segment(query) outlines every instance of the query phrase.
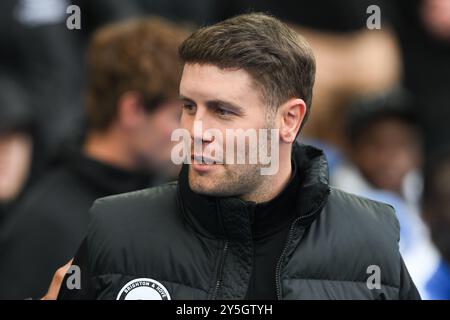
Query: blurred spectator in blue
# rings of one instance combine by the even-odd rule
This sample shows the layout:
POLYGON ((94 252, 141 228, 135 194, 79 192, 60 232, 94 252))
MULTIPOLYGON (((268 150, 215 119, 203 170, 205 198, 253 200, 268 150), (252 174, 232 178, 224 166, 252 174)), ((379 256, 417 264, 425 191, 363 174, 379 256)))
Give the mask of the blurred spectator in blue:
POLYGON ((8 227, 0 247, 0 299, 22 299, 28 297, 38 298, 44 295, 55 270, 66 263, 74 254, 85 234, 89 220, 88 210, 95 199, 109 195, 141 189, 156 184, 168 176, 176 176, 178 167, 172 164, 170 158, 172 147, 171 132, 178 127, 181 108, 178 98, 178 88, 181 66, 178 62, 178 46, 187 35, 185 29, 160 18, 149 18, 122 22, 103 27, 95 33, 88 50, 88 78, 86 94, 87 131, 81 143, 70 146, 52 170, 32 187, 15 211, 15 222, 8 227))
POLYGON ((331 181, 333 185, 346 191, 390 204, 395 208, 400 224, 401 231, 400 248, 406 264, 418 288, 422 294, 424 282, 433 268, 437 258, 434 250, 430 242, 427 230, 420 217, 420 201, 422 186, 422 180, 421 175, 423 140, 416 116, 412 111, 412 100, 403 90, 394 90, 386 93, 364 98, 354 103, 348 110, 346 125, 347 146, 344 152, 345 157, 331 175, 331 181))
POLYGON ((432 240, 437 248, 441 256, 440 261, 436 269, 426 284, 426 292, 428 297, 432 299, 450 300, 450 145, 436 152, 427 163, 425 168, 424 198, 424 218, 430 228, 432 240))

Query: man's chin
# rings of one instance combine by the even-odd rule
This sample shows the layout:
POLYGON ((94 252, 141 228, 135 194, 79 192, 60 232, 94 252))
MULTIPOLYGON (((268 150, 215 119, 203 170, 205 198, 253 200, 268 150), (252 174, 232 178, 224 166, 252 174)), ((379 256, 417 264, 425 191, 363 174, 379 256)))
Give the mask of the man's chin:
POLYGON ((216 170, 211 170, 199 171, 194 169, 191 163, 189 170, 189 184, 191 189, 195 192, 200 194, 216 196, 216 195, 220 195, 220 182, 221 180, 219 172, 216 170))

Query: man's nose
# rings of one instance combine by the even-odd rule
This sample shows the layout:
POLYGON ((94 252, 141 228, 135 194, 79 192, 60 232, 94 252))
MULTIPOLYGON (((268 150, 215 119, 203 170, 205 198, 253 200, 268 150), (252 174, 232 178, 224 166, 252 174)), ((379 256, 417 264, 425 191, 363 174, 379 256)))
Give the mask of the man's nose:
POLYGON ((191 138, 192 138, 194 143, 201 144, 204 146, 214 141, 214 136, 209 133, 208 130, 211 127, 205 126, 205 122, 198 120, 200 121, 195 121, 192 130, 191 134, 191 138))
POLYGON ((207 144, 213 142, 214 138, 211 134, 208 134, 208 129, 214 129, 210 125, 208 120, 208 116, 206 112, 204 112, 200 107, 195 116, 194 121, 190 129, 190 135, 194 142, 194 143, 198 143, 207 144))

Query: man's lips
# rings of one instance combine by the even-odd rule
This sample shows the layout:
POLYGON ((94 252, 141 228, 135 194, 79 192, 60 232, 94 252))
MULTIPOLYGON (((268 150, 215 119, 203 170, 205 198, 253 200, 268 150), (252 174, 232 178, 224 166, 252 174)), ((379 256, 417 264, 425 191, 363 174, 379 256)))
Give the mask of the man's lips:
POLYGON ((198 173, 206 173, 212 170, 217 167, 217 164, 215 164, 213 159, 200 156, 193 156, 191 160, 192 160, 190 166, 192 169, 198 173))
POLYGON ((199 155, 193 155, 191 158, 191 163, 193 164, 208 165, 212 165, 221 164, 221 162, 217 160, 212 158, 199 155))

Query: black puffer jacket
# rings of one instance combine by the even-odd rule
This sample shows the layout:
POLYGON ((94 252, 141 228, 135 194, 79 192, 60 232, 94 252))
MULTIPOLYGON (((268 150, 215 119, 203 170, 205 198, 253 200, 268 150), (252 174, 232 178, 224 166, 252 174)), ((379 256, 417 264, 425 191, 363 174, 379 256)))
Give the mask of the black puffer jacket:
MULTIPOLYGON (((183 168, 179 182, 145 190, 97 200, 92 209, 92 220, 88 235, 74 262, 81 267, 82 283, 81 290, 67 288, 67 282, 74 283, 67 276, 60 293, 60 299, 133 299, 137 298, 186 299, 245 299, 252 270, 253 248, 250 222, 246 202, 235 198, 212 198, 199 195, 189 189, 186 168, 183 168)), ((394 211, 390 206, 345 193, 329 187, 327 161, 320 150, 307 146, 295 147, 293 154, 303 180, 298 192, 295 221, 292 225, 275 273, 277 295, 278 299, 420 299, 417 291, 405 267, 398 248, 399 226, 394 211)))

